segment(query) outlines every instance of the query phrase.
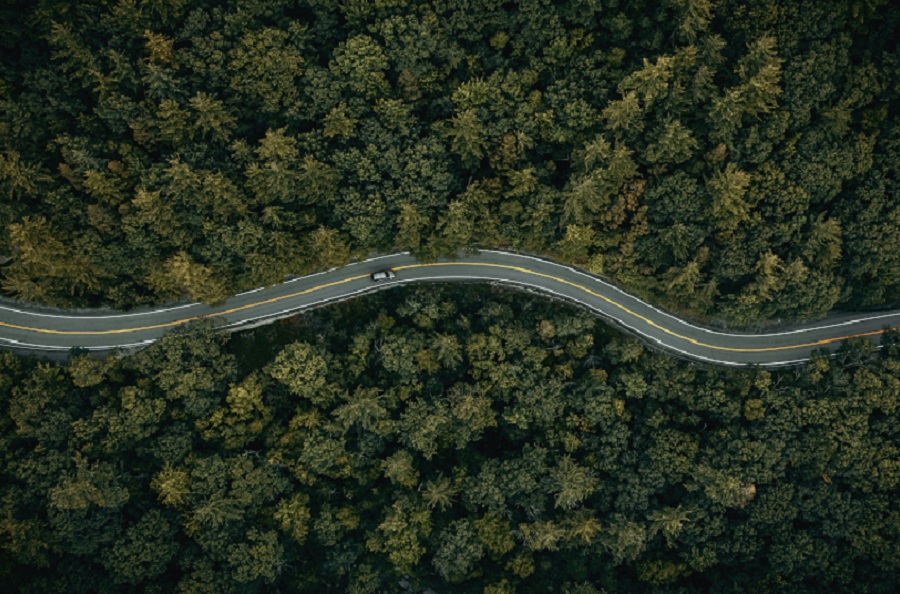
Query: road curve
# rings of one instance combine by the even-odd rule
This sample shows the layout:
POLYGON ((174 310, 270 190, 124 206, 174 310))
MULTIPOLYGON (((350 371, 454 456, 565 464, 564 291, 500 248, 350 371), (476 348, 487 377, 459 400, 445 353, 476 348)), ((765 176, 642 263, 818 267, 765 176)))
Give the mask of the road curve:
POLYGON ((812 351, 825 347, 834 350, 847 338, 863 337, 877 344, 885 328, 900 328, 900 311, 842 316, 786 331, 757 334, 724 333, 700 327, 661 311, 597 277, 541 258, 485 249, 476 254, 462 255, 455 260, 421 264, 406 253, 383 256, 329 271, 294 279, 279 285, 241 293, 216 306, 192 303, 130 312, 101 314, 50 310, 35 307, 0 303, 0 348, 63 353, 76 346, 98 352, 130 351, 150 344, 172 328, 203 318, 219 320, 225 329, 240 330, 287 317, 308 308, 407 283, 463 281, 470 282, 494 282, 537 291, 577 303, 657 347, 677 355, 709 363, 734 366, 755 365, 779 367, 806 361, 812 351), (374 284, 368 276, 371 272, 390 267, 398 273, 395 279, 374 284))

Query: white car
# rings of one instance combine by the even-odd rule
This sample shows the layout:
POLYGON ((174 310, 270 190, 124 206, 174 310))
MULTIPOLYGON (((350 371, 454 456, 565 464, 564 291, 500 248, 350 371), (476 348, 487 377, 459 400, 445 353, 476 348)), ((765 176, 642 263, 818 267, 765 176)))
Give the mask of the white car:
POLYGON ((370 274, 372 280, 376 282, 386 280, 393 279, 397 276, 394 271, 390 269, 386 269, 370 274))

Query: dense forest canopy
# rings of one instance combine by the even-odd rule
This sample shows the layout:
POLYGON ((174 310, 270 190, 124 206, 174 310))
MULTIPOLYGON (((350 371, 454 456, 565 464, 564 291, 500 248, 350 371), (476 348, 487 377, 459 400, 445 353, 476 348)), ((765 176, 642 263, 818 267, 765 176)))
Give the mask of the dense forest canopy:
POLYGON ((884 0, 807 1, 737 0, 520 0, 248 0, 221 2, 205 0, 6 0, 0 9, 0 253, 2 292, 22 299, 62 305, 109 303, 121 308, 181 296, 208 301, 378 250, 408 249, 427 259, 468 245, 501 246, 547 254, 606 273, 644 296, 679 311, 745 324, 762 319, 814 318, 835 307, 868 307, 900 300, 900 170, 898 4, 884 0))
MULTIPOLYGON (((900 45, 900 7, 887 0, 520 0, 3 0, 0 4, 0 294, 64 307, 106 304, 124 308, 182 297, 209 302, 378 251, 409 250, 425 260, 475 245, 542 253, 602 273, 670 309, 736 325, 819 316, 832 309, 876 307, 900 301, 900 45)), ((785 371, 707 369, 653 353, 580 311, 487 286, 426 287, 389 291, 229 338, 209 324, 184 328, 131 357, 101 360, 79 353, 65 366, 0 353, 0 584, 22 594, 332 592, 351 593, 567 594, 757 592, 894 594, 900 564, 900 332, 885 332, 881 351, 862 341, 785 371)))
POLYGON ((131 357, 101 361, 81 355, 64 368, 0 353, 0 581, 21 594, 278 592, 536 594, 757 592, 894 594, 900 572, 900 405, 900 333, 887 333, 881 352, 864 342, 846 345, 836 359, 820 356, 802 368, 781 371, 705 369, 653 353, 581 312, 494 288, 457 286, 393 290, 231 338, 203 327, 175 334, 131 357))

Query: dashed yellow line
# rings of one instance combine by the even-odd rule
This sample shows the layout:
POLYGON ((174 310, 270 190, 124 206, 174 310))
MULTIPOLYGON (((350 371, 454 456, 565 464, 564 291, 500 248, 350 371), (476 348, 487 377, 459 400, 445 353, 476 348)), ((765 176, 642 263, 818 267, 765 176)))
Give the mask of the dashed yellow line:
MULTIPOLYGON (((736 348, 713 345, 679 334, 654 322, 612 299, 576 283, 551 275, 533 271, 523 267, 500 264, 465 262, 439 262, 407 265, 395 267, 395 270, 401 270, 428 267, 453 266, 479 266, 512 270, 533 276, 549 279, 575 288, 604 301, 625 313, 668 335, 685 341, 696 346, 721 351, 749 353, 779 351, 821 346, 852 338, 867 337, 882 334, 882 330, 823 339, 813 342, 774 347, 752 348, 736 348)), ((316 291, 366 278, 369 275, 359 275, 342 280, 315 286, 305 290, 260 301, 218 312, 185 318, 166 323, 137 327, 98 331, 63 331, 30 327, 0 322, 0 326, 45 334, 89 336, 123 334, 178 326, 195 320, 219 317, 308 294, 316 291)))

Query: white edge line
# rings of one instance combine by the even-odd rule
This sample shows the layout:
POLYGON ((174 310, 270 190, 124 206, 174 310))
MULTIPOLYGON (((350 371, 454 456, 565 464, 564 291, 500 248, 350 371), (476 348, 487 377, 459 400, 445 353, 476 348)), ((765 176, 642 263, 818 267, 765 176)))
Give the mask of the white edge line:
POLYGON ((234 297, 239 297, 255 293, 263 290, 267 287, 260 287, 255 289, 246 291, 235 295, 234 297))
MULTIPOLYGON (((666 350, 676 352, 694 360, 700 360, 727 366, 744 367, 754 365, 768 367, 784 366, 809 361, 809 358, 772 362, 748 363, 720 360, 689 352, 670 345, 658 338, 654 337, 623 321, 613 317, 608 313, 588 303, 541 286, 500 277, 494 277, 459 275, 450 276, 420 277, 414 279, 397 280, 379 287, 385 287, 416 283, 422 281, 463 280, 476 280, 501 282, 512 285, 532 287, 542 292, 553 294, 565 300, 577 302, 593 312, 608 320, 611 319, 638 334, 646 339, 659 345, 666 350)), ((372 286, 336 297, 317 301, 269 315, 258 316, 223 326, 225 328, 235 328, 256 321, 269 318, 280 317, 285 314, 298 313, 305 309, 330 302, 374 291, 376 287, 372 286)))
POLYGON ((115 314, 96 316, 77 316, 50 314, 27 311, 4 306, 0 306, 0 310, 10 311, 18 314, 36 317, 65 319, 88 320, 99 319, 122 318, 143 316, 164 313, 204 305, 201 303, 190 303, 168 308, 150 310, 150 311, 125 314, 115 314))
MULTIPOLYGON (((237 328, 248 323, 264 319, 280 317, 320 305, 377 290, 382 287, 386 288, 403 284, 412 284, 422 281, 469 280, 494 281, 514 285, 530 287, 542 292, 553 294, 567 301, 574 301, 602 317, 625 327, 666 350, 679 353, 690 359, 734 367, 745 367, 749 366, 772 367, 786 366, 806 362, 810 358, 771 362, 752 362, 748 363, 720 360, 689 352, 670 345, 658 338, 650 335, 588 303, 542 286, 500 277, 494 277, 459 275, 452 275, 399 280, 377 286, 371 286, 332 298, 315 301, 293 308, 282 310, 276 313, 244 319, 238 322, 223 325, 222 328, 237 328)), ((140 342, 121 345, 89 346, 51 346, 26 343, 11 339, 0 338, 15 348, 34 348, 57 351, 67 351, 73 348, 80 348, 91 351, 106 351, 134 347, 145 347, 158 339, 148 339, 140 342)))
POLYGON ((4 342, 9 343, 5 346, 26 350, 33 349, 38 349, 48 351, 68 351, 74 349, 81 349, 89 351, 114 351, 120 349, 139 347, 143 348, 155 342, 158 339, 150 339, 134 343, 114 345, 94 346, 80 346, 76 345, 70 346, 65 346, 43 345, 18 341, 14 341, 10 339, 0 338, 4 342))
POLYGON ((771 333, 731 333, 718 331, 695 325, 681 318, 675 316, 650 304, 610 283, 598 277, 588 274, 566 265, 528 255, 517 254, 495 250, 479 250, 479 252, 487 252, 528 259, 567 270, 573 273, 599 283, 636 303, 686 327, 713 335, 746 338, 783 336, 839 327, 870 321, 894 317, 898 316, 897 312, 854 319, 829 325, 815 326, 788 331, 771 333))
MULTIPOLYGON (((0 305, 0 310, 10 311, 17 314, 38 317, 61 319, 80 320, 111 319, 146 316, 164 313, 193 307, 204 306, 204 303, 190 303, 167 308, 124 314, 115 314, 96 316, 76 316, 33 312, 0 305)), ((347 268, 364 264, 381 259, 405 255, 409 255, 409 252, 398 252, 400 253, 379 256, 348 264, 341 268, 347 268)), ((272 286, 277 286, 307 279, 332 272, 338 268, 334 268, 292 279, 272 286)), ((230 299, 260 291, 268 287, 262 287, 229 297, 230 299)))
MULTIPOLYGON (((477 250, 481 252, 497 254, 514 259, 526 259, 565 270, 598 283, 630 300, 686 327, 712 335, 744 338, 771 337, 799 334, 892 317, 897 314, 887 314, 851 320, 829 325, 818 326, 777 333, 751 334, 740 334, 721 332, 694 325, 653 306, 598 277, 587 274, 570 266, 533 256, 497 250, 477 250)), ((668 345, 625 322, 583 301, 538 285, 497 277, 455 276, 427 277, 395 281, 389 285, 413 283, 420 281, 435 281, 455 279, 476 280, 489 280, 530 287, 576 302, 668 349, 692 358, 727 365, 755 365, 773 366, 794 364, 809 359, 764 363, 738 363, 714 359, 690 353, 668 345)), ((175 307, 144 312, 103 316, 70 316, 36 313, 0 306, 0 309, 26 315, 52 318, 85 320, 136 317, 169 312, 204 305, 199 303, 191 303, 175 307)), ((372 291, 369 287, 333 298, 317 301, 301 306, 284 310, 275 314, 244 319, 240 322, 223 326, 226 328, 298 311, 324 303, 372 291)), ((343 269, 375 261, 409 254, 409 252, 401 252, 394 254, 383 255, 348 264, 343 269)), ((285 281, 286 284, 330 273, 337 269, 331 269, 285 281)), ((91 350, 106 350, 136 346, 143 343, 118 346, 82 347, 91 350)), ((14 342, 1 339, 13 345, 19 344, 48 349, 67 350, 73 347, 53 347, 14 342)), ((240 296, 261 291, 265 286, 236 295, 240 296)))

